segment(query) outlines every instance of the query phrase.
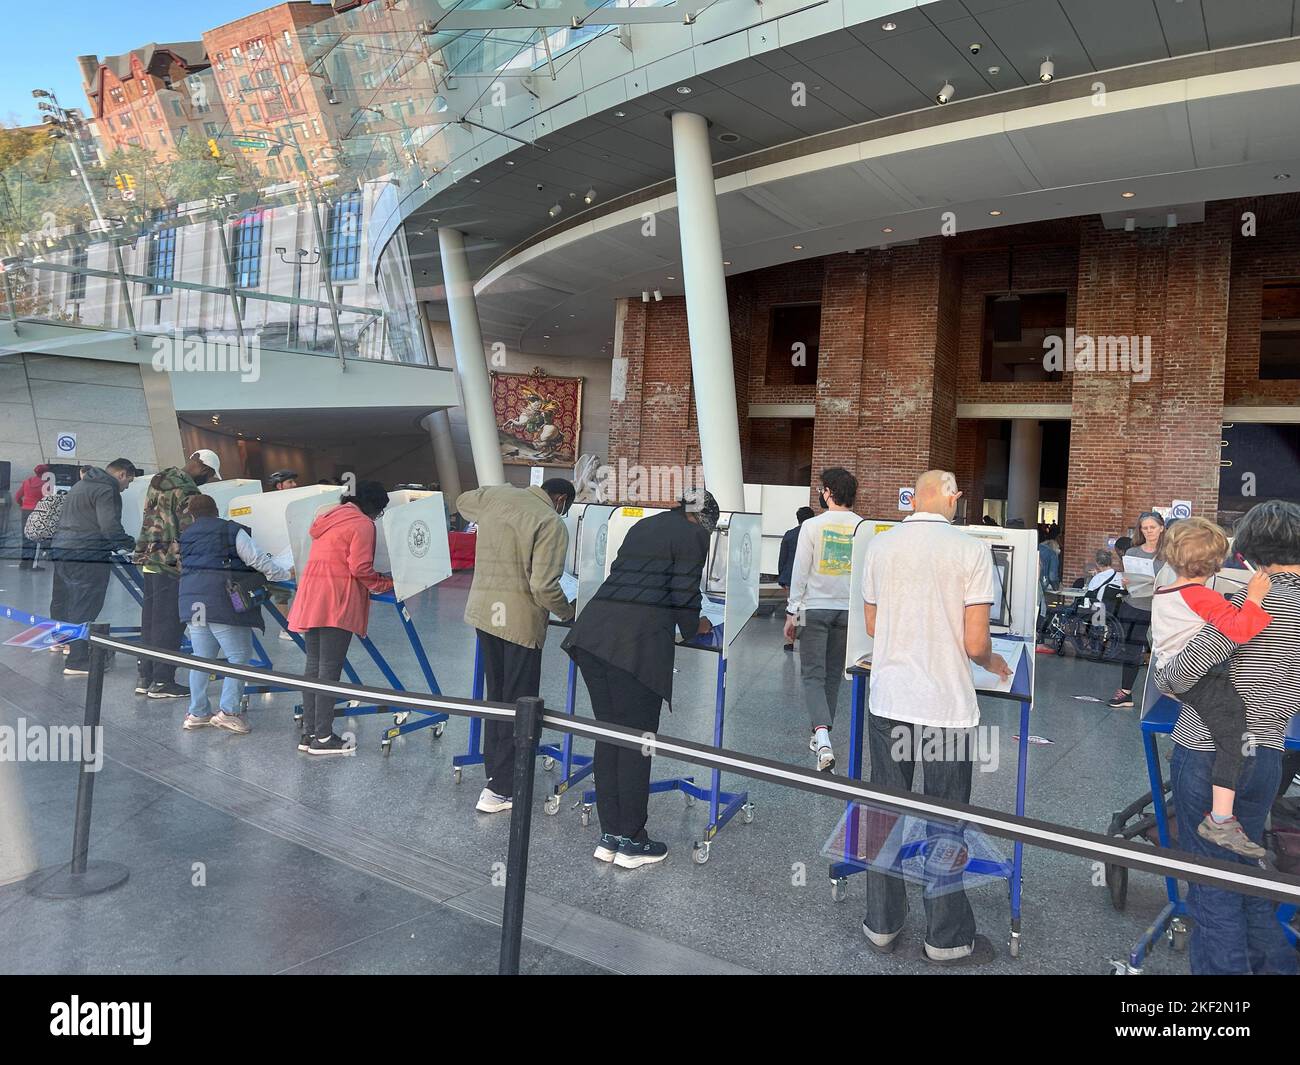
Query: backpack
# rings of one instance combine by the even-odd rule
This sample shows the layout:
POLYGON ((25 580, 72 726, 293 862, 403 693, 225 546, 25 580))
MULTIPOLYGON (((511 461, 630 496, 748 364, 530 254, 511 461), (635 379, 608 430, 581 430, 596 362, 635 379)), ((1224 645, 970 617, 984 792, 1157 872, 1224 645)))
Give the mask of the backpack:
POLYGON ((58 493, 43 497, 29 515, 22 531, 28 540, 45 541, 52 539, 58 526, 66 494, 58 493))

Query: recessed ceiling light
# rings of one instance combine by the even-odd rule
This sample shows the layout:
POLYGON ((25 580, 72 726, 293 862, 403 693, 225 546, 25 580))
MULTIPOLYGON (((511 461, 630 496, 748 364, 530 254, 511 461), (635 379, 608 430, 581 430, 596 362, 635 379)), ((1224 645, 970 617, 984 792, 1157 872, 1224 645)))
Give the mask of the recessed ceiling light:
POLYGON ((803 250, 803 244, 794 244, 792 249, 798 251, 803 250))
POLYGON ((1122 198, 1130 199, 1135 197, 1137 193, 1130 191, 1125 191, 1121 193, 1122 198))
POLYGON ((512 167, 516 165, 513 160, 506 160, 505 165, 512 167))
POLYGON ((897 28, 895 23, 891 21, 886 21, 880 28, 886 32, 892 32, 897 28))
POLYGON ((996 65, 992 65, 987 68, 988 74, 995 76, 1000 74, 1000 66, 996 65))
POLYGON ((613 116, 617 118, 621 118, 626 117, 626 112, 619 110, 613 111, 613 116))
POLYGON ((895 232, 894 231, 893 227, 887 227, 883 227, 882 232, 887 234, 895 232))
POLYGON ((545 334, 544 337, 544 339, 548 339, 549 340, 551 338, 549 334, 545 334))
POLYGON ((675 275, 667 275, 665 279, 671 281, 676 280, 676 279, 675 275))
POLYGON ((1279 181, 1285 181, 1291 179, 1291 174, 1286 172, 1282 172, 1274 175, 1274 180, 1279 181))
POLYGON ((724 260, 723 263, 724 266, 729 266, 733 263, 729 260, 724 260))
POLYGON ((689 86, 683 85, 676 88, 676 92, 680 95, 690 95, 694 90, 689 86))
POLYGON ((997 217, 1003 214, 1002 210, 997 209, 993 209, 988 212, 990 216, 997 217))

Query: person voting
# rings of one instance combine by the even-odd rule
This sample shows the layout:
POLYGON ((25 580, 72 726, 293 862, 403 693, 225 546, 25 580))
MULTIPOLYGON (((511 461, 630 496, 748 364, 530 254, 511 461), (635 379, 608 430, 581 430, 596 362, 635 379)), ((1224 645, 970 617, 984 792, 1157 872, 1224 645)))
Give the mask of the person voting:
MULTIPOLYGON (((675 632, 685 641, 712 631, 712 624, 701 616, 701 579, 720 511, 714 496, 703 490, 689 493, 676 508, 638 520, 628 531, 605 580, 579 616, 562 644, 582 673, 597 720, 649 732, 657 731, 663 701, 672 699, 675 632)), ((595 788, 602 835, 593 857, 629 869, 662 861, 667 856, 667 845, 650 839, 646 827, 652 761, 639 750, 597 742, 594 757, 595 788)))

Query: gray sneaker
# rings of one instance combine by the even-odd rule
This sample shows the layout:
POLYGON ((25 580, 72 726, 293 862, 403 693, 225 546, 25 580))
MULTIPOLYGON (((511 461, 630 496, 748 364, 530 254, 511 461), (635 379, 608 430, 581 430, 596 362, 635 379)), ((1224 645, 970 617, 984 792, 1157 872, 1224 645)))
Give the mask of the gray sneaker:
POLYGON ((1241 856, 1257 860, 1265 857, 1266 853, 1265 849, 1251 841, 1235 818, 1229 821, 1221 823, 1215 821, 1208 813, 1197 827, 1197 834, 1202 838, 1241 856))
POLYGON ((219 711, 211 717, 211 726, 227 730, 237 734, 247 734, 251 731, 243 714, 230 714, 223 711, 219 711))

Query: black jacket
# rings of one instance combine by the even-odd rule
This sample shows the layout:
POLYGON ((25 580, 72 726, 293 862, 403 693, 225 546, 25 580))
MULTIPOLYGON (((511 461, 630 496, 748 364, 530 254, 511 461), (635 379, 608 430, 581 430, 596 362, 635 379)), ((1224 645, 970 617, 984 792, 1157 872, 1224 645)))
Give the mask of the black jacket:
POLYGON ((62 506, 57 529, 52 539, 51 548, 55 560, 107 562, 110 551, 117 549, 131 550, 134 540, 124 531, 121 521, 121 483, 104 469, 92 468, 68 493, 62 506))
POLYGON ((694 638, 698 628, 701 599, 700 583, 709 548, 709 532, 687 518, 681 508, 642 519, 630 528, 608 576, 578 617, 562 645, 567 652, 579 649, 630 673, 664 699, 671 702, 676 628, 684 640, 694 638))
POLYGON ((778 583, 781 587, 788 588, 792 585, 793 567, 797 551, 798 540, 802 525, 798 525, 784 532, 781 542, 778 563, 778 583))

